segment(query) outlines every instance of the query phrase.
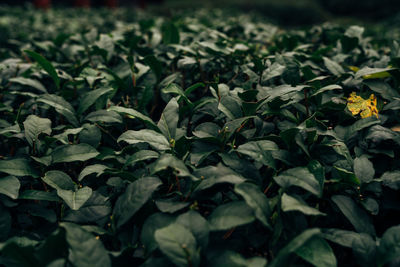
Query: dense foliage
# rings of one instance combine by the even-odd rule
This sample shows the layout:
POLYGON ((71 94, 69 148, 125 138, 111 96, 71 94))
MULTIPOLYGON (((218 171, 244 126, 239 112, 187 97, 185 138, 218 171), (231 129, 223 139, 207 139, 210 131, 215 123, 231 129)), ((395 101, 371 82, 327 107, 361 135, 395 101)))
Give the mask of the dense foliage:
POLYGON ((0 32, 0 265, 11 266, 252 266, 397 266, 400 262, 400 126, 400 45, 394 41, 365 36, 363 27, 355 26, 345 28, 328 24, 307 29, 286 31, 245 15, 233 16, 219 11, 199 11, 169 18, 129 11, 49 11, 45 13, 30 10, 0 9, 0 32))

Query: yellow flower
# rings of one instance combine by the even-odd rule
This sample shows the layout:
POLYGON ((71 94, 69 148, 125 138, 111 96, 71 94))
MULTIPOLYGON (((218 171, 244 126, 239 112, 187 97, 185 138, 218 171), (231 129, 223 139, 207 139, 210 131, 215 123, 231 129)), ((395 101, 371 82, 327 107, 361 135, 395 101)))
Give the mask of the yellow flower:
POLYGON ((378 119, 378 111, 376 106, 377 104, 377 99, 375 95, 373 94, 370 95, 369 99, 364 99, 360 96, 359 96, 354 92, 352 92, 347 100, 347 107, 351 112, 354 115, 360 114, 361 118, 365 118, 370 117, 374 114, 378 119))

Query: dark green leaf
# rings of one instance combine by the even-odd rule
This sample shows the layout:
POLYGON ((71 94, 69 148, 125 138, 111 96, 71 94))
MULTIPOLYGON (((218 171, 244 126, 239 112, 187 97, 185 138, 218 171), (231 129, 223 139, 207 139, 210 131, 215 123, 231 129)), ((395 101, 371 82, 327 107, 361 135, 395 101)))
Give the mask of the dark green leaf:
POLYGON ((319 237, 314 237, 309 240, 302 246, 296 250, 296 254, 302 258, 315 266, 320 267, 333 267, 337 266, 337 261, 332 249, 327 242, 323 239, 319 237))
POLYGON ((209 239, 209 225, 207 221, 197 212, 192 210, 189 211, 177 217, 176 222, 177 223, 182 225, 191 231, 200 247, 205 248, 207 247, 209 239))
POLYGON ((169 102, 165 108, 157 125, 160 130, 164 135, 166 137, 167 137, 170 142, 174 142, 174 140, 176 137, 176 132, 178 124, 179 116, 179 106, 177 101, 176 98, 172 98, 169 102))
POLYGON ((378 248, 379 257, 378 260, 380 266, 384 266, 382 265, 389 263, 394 260, 399 258, 400 252, 400 226, 394 226, 386 230, 381 239, 380 244, 378 248))
POLYGON ((252 208, 257 219, 261 221, 266 227, 270 227, 268 219, 271 215, 271 211, 267 197, 262 192, 259 187, 253 184, 249 183, 242 183, 235 185, 235 192, 242 196, 248 206, 252 208))
POLYGON ((191 232, 186 228, 180 224, 174 223, 166 227, 156 230, 155 235, 155 239, 159 246, 161 251, 177 266, 181 267, 192 266, 199 266, 200 261, 200 257, 199 252, 197 248, 197 244, 196 240, 191 232))
POLYGON ((17 199, 18 197, 20 186, 21 186, 20 182, 17 177, 11 176, 8 176, 0 178, 0 194, 4 194, 13 199, 17 199))
POLYGON ((66 230, 66 239, 70 248, 69 253, 68 260, 76 266, 85 267, 93 266, 106 267, 111 267, 111 261, 107 251, 104 247, 101 241, 96 239, 95 236, 85 230, 81 226, 71 223, 64 222, 59 225, 66 230))
POLYGON ((92 105, 102 96, 114 90, 112 89, 114 88, 101 88, 89 92, 84 95, 80 101, 80 103, 79 107, 77 111, 78 114, 82 114, 84 112, 92 105))
POLYGON ((373 179, 375 174, 375 170, 371 161, 369 161, 367 157, 365 156, 354 159, 354 167, 353 165, 355 175, 361 182, 366 183, 371 182, 373 179))
POLYGON ((55 83, 58 88, 60 87, 60 80, 58 76, 57 72, 51 63, 41 55, 33 51, 27 50, 23 51, 27 54, 37 62, 51 77, 55 83))
POLYGON ((153 214, 147 218, 142 228, 141 235, 140 239, 144 246, 145 252, 150 253, 155 250, 158 246, 154 236, 155 231, 158 229, 164 228, 174 222, 175 218, 170 215, 169 215, 162 213, 155 213, 153 214))
POLYGON ((375 236, 375 230, 371 219, 366 212, 359 207, 352 199, 346 196, 340 195, 336 195, 332 197, 332 201, 338 206, 340 210, 350 222, 358 232, 372 234, 370 235, 375 236))
POLYGON ((210 226, 210 230, 215 231, 228 230, 234 227, 251 223, 255 220, 255 216, 252 208, 251 208, 243 201, 235 201, 229 203, 218 206, 211 214, 208 219, 210 226))
POLYGON ((28 86, 32 87, 43 93, 47 93, 47 91, 43 84, 36 80, 22 77, 17 77, 9 79, 10 82, 28 86))
POLYGON ((239 146, 237 149, 238 152, 249 156, 254 159, 254 160, 263 164, 269 167, 275 168, 275 161, 270 152, 268 151, 273 151, 278 150, 278 147, 274 142, 266 140, 262 140, 260 141, 251 141, 239 146))
POLYGON ((281 203, 281 207, 283 212, 292 211, 298 211, 306 215, 326 215, 326 214, 319 211, 318 209, 310 207, 301 198, 297 197, 293 197, 288 195, 284 193, 282 196, 281 203))
POLYGON ((10 175, 17 176, 27 176, 38 177, 38 173, 37 172, 32 166, 28 160, 24 159, 20 159, 0 160, 0 172, 6 173, 10 175))
POLYGON ((294 253, 299 250, 303 246, 312 238, 316 236, 320 235, 321 231, 318 229, 312 228, 314 229, 310 229, 306 230, 299 235, 297 236, 293 239, 282 249, 279 252, 273 260, 268 266, 274 267, 279 266, 286 266, 287 262, 289 259, 292 253, 294 253))
POLYGON ((91 146, 87 144, 79 144, 75 145, 67 145, 61 146, 56 149, 51 153, 53 162, 54 163, 68 162, 79 161, 86 161, 95 157, 100 154, 99 153, 99 152, 91 146))
POLYGON ((114 214, 117 225, 119 227, 126 223, 151 197, 153 193, 162 183, 158 178, 152 177, 147 177, 145 178, 141 178, 130 184, 128 186, 126 190, 118 199, 115 205, 114 210, 114 214))
POLYGON ((51 126, 51 122, 49 119, 43 118, 38 117, 34 115, 29 115, 25 121, 23 122, 25 133, 25 137, 30 145, 33 146, 34 143, 38 144, 38 136, 42 133, 46 133, 44 134, 50 135, 52 131, 51 126))
POLYGON ((125 132, 118 138, 118 142, 124 141, 130 144, 147 143, 153 147, 158 150, 169 150, 171 149, 169 141, 167 140, 165 136, 152 130, 146 129, 145 129, 137 131, 129 130, 125 132))
POLYGON ((45 103, 46 104, 53 108, 60 114, 64 116, 74 127, 78 127, 79 123, 75 116, 75 111, 71 104, 61 97, 53 94, 44 94, 46 95, 42 95, 36 100, 39 102, 45 103))
POLYGON ((300 187, 312 193, 317 196, 321 196, 322 193, 321 188, 319 183, 315 177, 307 168, 303 167, 298 167, 287 170, 283 172, 279 175, 274 177, 275 182, 285 189, 290 188, 288 187, 295 186, 300 187))

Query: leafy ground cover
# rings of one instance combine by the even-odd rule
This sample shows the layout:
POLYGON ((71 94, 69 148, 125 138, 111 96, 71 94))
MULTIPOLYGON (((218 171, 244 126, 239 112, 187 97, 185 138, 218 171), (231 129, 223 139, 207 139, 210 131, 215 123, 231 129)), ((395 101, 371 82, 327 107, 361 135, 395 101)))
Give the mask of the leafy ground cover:
POLYGON ((400 220, 399 214, 400 164, 400 71, 400 46, 389 38, 368 36, 360 26, 343 27, 326 24, 302 30, 284 30, 246 15, 231 16, 221 11, 199 11, 170 18, 124 10, 98 11, 51 10, 45 13, 29 10, 2 8, 0 12, 0 185, 0 264, 7 266, 263 266, 397 266, 400 262, 400 220))

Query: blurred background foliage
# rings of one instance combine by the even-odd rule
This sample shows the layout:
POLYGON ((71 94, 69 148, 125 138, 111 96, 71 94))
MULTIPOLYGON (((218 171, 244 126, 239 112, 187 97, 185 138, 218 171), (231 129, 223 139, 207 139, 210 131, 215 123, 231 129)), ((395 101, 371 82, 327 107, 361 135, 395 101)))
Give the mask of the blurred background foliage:
MULTIPOLYGON (((400 0, 117 0, 121 6, 144 6, 162 12, 168 12, 171 10, 177 10, 197 7, 200 8, 227 8, 236 9, 242 11, 255 11, 269 17, 276 22, 282 25, 300 25, 317 23, 338 18, 354 18, 372 22, 389 19, 395 17, 400 11, 400 0)), ((0 0, 0 3, 10 5, 22 5, 34 1, 30 0, 0 0)), ((52 6, 70 6, 75 0, 52 0, 52 6)), ((103 5, 106 0, 91 0, 91 5, 97 7, 103 5)))

